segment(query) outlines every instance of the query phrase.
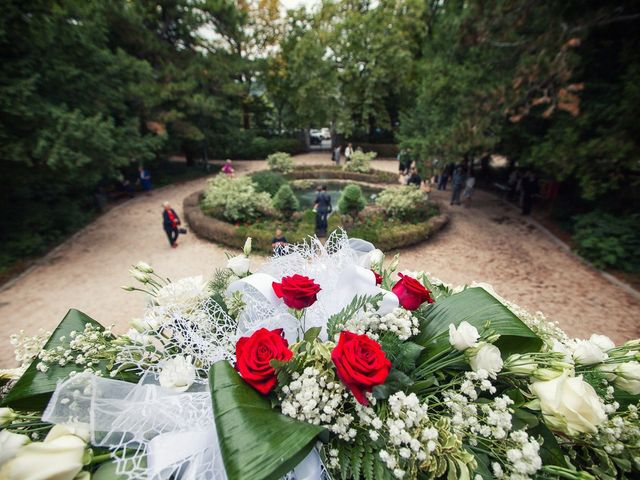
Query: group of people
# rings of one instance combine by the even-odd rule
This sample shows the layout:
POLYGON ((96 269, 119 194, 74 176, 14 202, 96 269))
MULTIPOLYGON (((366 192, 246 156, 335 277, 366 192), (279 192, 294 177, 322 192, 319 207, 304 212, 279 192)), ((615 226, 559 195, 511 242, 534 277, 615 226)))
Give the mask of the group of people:
POLYGON ((451 179, 452 191, 452 195, 450 201, 450 205, 461 205, 463 202, 466 207, 470 206, 473 194, 475 188, 476 180, 472 167, 467 167, 465 174, 463 165, 457 165, 452 162, 448 162, 443 168, 438 178, 437 185, 437 190, 445 191, 450 178, 451 179))
MULTIPOLYGON (((342 156, 342 146, 339 144, 333 149, 331 157, 332 161, 336 163, 336 165, 340 165, 342 156)), ((362 151, 362 147, 358 147, 354 150, 352 143, 348 143, 344 150, 345 162, 349 162, 355 151, 362 151)))

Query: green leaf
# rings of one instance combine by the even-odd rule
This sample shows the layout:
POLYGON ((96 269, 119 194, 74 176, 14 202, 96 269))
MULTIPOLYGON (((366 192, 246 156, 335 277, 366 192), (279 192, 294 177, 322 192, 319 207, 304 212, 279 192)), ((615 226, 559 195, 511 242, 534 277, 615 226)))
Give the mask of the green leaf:
POLYGON ((462 321, 466 321, 481 331, 486 323, 490 321, 490 329, 499 334, 501 338, 495 343, 504 355, 527 352, 538 351, 542 345, 542 340, 505 306, 485 290, 481 288, 468 288, 461 292, 438 301, 429 307, 421 318, 421 333, 413 341, 428 348, 425 353, 430 357, 449 348, 447 332, 450 324, 459 325, 462 321))
POLYGON ((393 394, 401 390, 405 390, 413 384, 413 380, 398 369, 392 368, 383 385, 374 386, 373 391, 374 397, 381 400, 386 399, 393 394))
MULTIPOLYGON (((19 409, 39 411, 45 408, 58 382, 67 378, 72 371, 77 371, 81 368, 74 364, 63 366, 56 364, 49 365, 49 369, 45 372, 40 372, 36 367, 40 361, 37 357, 30 365, 3 400, 1 405, 19 409)), ((54 348, 61 345, 67 346, 71 340, 69 332, 74 331, 80 332, 84 330, 86 324, 91 324, 103 330, 101 325, 80 311, 71 309, 53 332, 51 336, 44 346, 45 350, 54 348), (65 342, 60 341, 61 336, 65 336, 65 342)), ((99 366, 101 370, 106 372, 106 362, 101 362, 99 366)))
POLYGON ((312 342, 318 337, 321 331, 321 327, 311 327, 305 332, 304 337, 303 336, 304 341, 311 343, 312 342))
POLYGON ((344 323, 352 317, 358 311, 367 305, 373 305, 376 309, 383 297, 382 293, 373 296, 369 295, 355 296, 350 304, 345 307, 339 312, 330 317, 327 322, 327 327, 328 337, 331 339, 341 330, 344 323))
POLYGON ((295 420, 272 409, 268 398, 261 395, 245 382, 227 361, 221 361, 214 364, 209 371, 209 380, 216 428, 227 476, 231 480, 238 480, 250 478, 254 480, 271 479, 278 479, 296 466, 311 450, 318 435, 325 430, 321 427, 295 420))
POLYGON ((540 422, 538 416, 521 408, 515 408, 513 416, 513 430, 528 429, 533 428, 537 426, 540 422))

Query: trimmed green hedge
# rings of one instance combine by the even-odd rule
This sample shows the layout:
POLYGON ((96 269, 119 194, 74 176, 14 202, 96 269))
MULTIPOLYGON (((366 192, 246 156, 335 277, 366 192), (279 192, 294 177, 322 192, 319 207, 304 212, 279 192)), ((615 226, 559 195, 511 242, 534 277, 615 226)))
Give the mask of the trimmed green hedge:
POLYGON ((383 183, 398 184, 398 176, 396 173, 373 169, 368 173, 363 173, 344 171, 341 167, 327 166, 319 166, 307 165, 305 166, 296 166, 294 171, 284 176, 289 180, 312 179, 333 179, 350 180, 369 183, 383 183))

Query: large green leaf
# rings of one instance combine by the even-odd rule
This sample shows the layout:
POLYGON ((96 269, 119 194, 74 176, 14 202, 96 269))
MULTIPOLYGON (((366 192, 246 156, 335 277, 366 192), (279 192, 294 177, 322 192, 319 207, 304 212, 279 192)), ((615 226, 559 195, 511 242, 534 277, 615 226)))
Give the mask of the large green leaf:
POLYGON ((251 480, 278 479, 292 469, 310 452, 318 435, 325 430, 321 427, 298 421, 283 415, 272 408, 269 399, 261 395, 250 386, 246 384, 227 361, 219 361, 212 366, 209 373, 209 379, 212 397, 213 409, 218 438, 227 475, 230 480, 251 480))
POLYGON ((413 341, 428 348, 425 354, 429 357, 449 348, 447 332, 450 324, 459 325, 462 321, 466 321, 481 331, 488 320, 490 324, 490 328, 502 337, 495 343, 505 355, 539 350, 543 343, 541 339, 505 306, 483 288, 468 288, 461 292, 439 300, 427 308, 425 313, 421 317, 421 333, 413 341))
MULTIPOLYGON (((80 367, 74 364, 70 364, 65 366, 51 365, 46 372, 39 371, 36 367, 40 360, 36 358, 4 398, 1 405, 26 410, 44 410, 59 380, 66 379, 72 371, 78 371, 80 367)), ((68 346, 70 339, 70 331, 82 332, 87 324, 91 324, 103 330, 101 325, 80 311, 71 309, 53 332, 51 336, 45 345, 43 349, 51 349, 61 345, 68 346), (65 342, 60 341, 61 336, 65 336, 65 342)))

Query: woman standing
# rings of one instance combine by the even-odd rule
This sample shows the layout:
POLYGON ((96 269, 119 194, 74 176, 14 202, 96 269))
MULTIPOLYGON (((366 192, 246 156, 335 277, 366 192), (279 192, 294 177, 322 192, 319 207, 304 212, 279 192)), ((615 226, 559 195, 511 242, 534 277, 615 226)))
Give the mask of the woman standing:
POLYGON ((163 205, 164 208, 163 213, 163 227, 168 238, 170 244, 172 248, 176 248, 178 246, 177 239, 179 235, 178 227, 181 223, 180 219, 174 209, 173 210, 168 202, 164 202, 163 205))

